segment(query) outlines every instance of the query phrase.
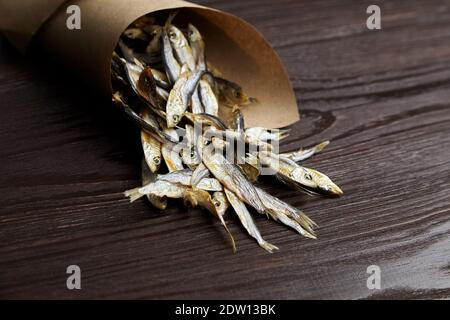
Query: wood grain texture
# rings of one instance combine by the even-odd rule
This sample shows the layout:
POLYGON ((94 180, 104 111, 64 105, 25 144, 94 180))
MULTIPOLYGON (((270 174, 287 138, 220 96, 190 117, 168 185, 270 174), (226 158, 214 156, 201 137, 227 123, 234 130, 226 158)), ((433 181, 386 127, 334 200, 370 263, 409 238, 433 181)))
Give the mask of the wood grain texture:
POLYGON ((282 250, 274 254, 265 253, 246 233, 231 213, 227 218, 238 245, 238 253, 234 255, 219 224, 204 211, 186 209, 177 202, 161 213, 142 200, 130 205, 121 192, 139 183, 141 154, 137 131, 107 104, 99 101, 95 94, 54 66, 23 58, 2 39, 0 43, 0 101, 1 106, 0 149, 0 298, 162 298, 273 299, 450 298, 450 3, 446 0, 417 1, 405 0, 377 1, 382 10, 382 31, 369 31, 365 26, 367 1, 329 0, 307 1, 285 0, 253 0, 243 1, 205 0, 200 3, 234 13, 255 25, 276 49, 286 66, 295 87, 302 118, 281 148, 287 151, 328 139, 332 142, 325 152, 307 161, 307 165, 327 173, 345 190, 345 196, 339 199, 311 197, 290 190, 268 179, 264 184, 267 190, 303 210, 319 224, 317 241, 305 239, 286 228, 262 217, 255 217, 262 234, 282 250), (66 266, 76 264, 82 268, 82 291, 66 290, 66 266), (382 290, 371 291, 366 288, 366 268, 372 264, 380 266, 382 273, 382 290))

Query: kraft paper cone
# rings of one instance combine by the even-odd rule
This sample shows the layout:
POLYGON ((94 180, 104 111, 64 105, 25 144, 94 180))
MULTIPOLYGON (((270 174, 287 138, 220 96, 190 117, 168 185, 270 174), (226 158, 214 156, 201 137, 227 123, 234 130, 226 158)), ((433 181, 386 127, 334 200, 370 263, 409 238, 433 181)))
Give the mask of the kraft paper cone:
POLYGON ((295 95, 285 70, 278 56, 258 31, 252 26, 241 19, 227 13, 180 0, 75 0, 71 1, 57 0, 0 0, 0 28, 16 47, 23 51, 33 37, 33 44, 77 73, 87 82, 109 99, 111 98, 111 56, 122 32, 136 19, 148 13, 164 10, 181 8, 174 24, 191 22, 197 26, 205 38, 207 59, 223 73, 224 77, 241 85, 248 94, 258 99, 259 103, 250 105, 243 110, 247 126, 259 126, 273 128, 286 126, 299 120, 299 115, 295 95), (66 12, 68 5, 78 5, 81 10, 81 30, 70 30, 65 26, 68 16, 66 12))

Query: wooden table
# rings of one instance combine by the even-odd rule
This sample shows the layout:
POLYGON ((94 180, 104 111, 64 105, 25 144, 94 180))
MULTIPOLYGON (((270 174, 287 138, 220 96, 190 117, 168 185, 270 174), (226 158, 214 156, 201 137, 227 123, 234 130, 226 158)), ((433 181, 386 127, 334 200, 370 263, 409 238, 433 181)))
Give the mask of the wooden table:
POLYGON ((281 148, 287 151, 329 139, 333 143, 322 153, 307 161, 307 165, 329 174, 345 190, 345 196, 339 199, 312 197, 290 190, 276 183, 264 184, 269 191, 303 210, 319 224, 317 240, 309 240, 278 224, 257 215, 256 222, 265 238, 280 247, 279 253, 267 254, 248 236, 231 212, 227 219, 238 244, 238 254, 232 254, 227 238, 217 221, 201 210, 188 210, 176 202, 162 214, 142 200, 130 205, 121 192, 139 184, 141 153, 137 130, 88 89, 61 72, 59 67, 22 58, 3 38, 0 43, 0 99, 1 103, 0 152, 0 298, 196 298, 223 299, 238 298, 279 299, 450 298, 450 4, 448 0, 417 1, 405 0, 376 1, 382 12, 382 30, 366 29, 366 8, 372 2, 333 0, 328 1, 264 0, 233 1, 205 0, 200 3, 231 12, 254 24, 267 38, 281 56, 293 82, 302 116, 281 148), (66 267, 73 264, 78 265, 82 273, 82 290, 66 289, 66 267), (379 266, 381 273, 381 290, 369 290, 366 285, 369 265, 379 266))

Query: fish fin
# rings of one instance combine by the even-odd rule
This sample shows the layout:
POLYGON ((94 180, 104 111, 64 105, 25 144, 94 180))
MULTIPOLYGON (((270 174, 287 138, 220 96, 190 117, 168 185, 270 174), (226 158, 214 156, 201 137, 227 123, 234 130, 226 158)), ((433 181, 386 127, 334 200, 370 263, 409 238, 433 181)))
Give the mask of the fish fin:
POLYGON ((144 196, 144 194, 140 193, 140 187, 136 187, 138 188, 131 189, 124 192, 124 195, 129 198, 130 202, 133 202, 144 196))

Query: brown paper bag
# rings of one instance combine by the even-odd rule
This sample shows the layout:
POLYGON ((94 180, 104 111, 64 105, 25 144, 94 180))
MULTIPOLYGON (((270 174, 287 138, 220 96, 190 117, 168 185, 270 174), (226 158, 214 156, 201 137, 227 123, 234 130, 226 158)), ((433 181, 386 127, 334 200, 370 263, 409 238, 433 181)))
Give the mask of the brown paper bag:
POLYGON ((243 110, 247 126, 259 126, 271 128, 286 126, 295 122, 299 119, 295 95, 285 70, 278 56, 257 30, 245 21, 227 13, 180 0, 74 0, 70 1, 60 0, 0 0, 0 29, 20 51, 25 51, 33 37, 33 46, 45 51, 50 56, 59 60, 78 74, 106 97, 111 98, 111 56, 121 34, 134 20, 148 13, 170 9, 181 8, 176 21, 189 21, 196 25, 205 38, 207 58, 229 79, 241 85, 248 94, 258 98, 259 103, 248 106, 243 110), (66 21, 69 16, 66 11, 69 5, 78 5, 81 10, 81 30, 69 30, 66 25, 66 21))

